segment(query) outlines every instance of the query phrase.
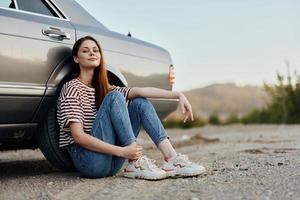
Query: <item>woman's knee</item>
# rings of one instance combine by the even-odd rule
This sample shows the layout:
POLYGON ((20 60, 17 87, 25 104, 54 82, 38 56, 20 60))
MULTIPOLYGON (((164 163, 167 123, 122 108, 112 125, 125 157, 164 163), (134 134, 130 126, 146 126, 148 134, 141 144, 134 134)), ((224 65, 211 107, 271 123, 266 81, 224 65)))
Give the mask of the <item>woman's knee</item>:
POLYGON ((117 100, 118 101, 125 101, 125 97, 120 92, 116 91, 111 91, 107 93, 106 97, 113 101, 117 100))
POLYGON ((111 108, 114 103, 115 102, 119 102, 119 105, 126 105, 126 102, 124 97, 120 92, 114 91, 109 91, 104 98, 102 103, 101 104, 100 109, 99 107, 97 116, 95 120, 96 120, 100 117, 102 117, 105 112, 109 108, 111 108))
POLYGON ((143 114, 147 112, 151 112, 151 113, 155 112, 155 110, 152 104, 148 99, 139 97, 140 98, 137 98, 133 99, 131 103, 129 104, 133 104, 130 106, 133 106, 134 110, 136 110, 138 112, 143 114))
POLYGON ((152 103, 147 99, 145 98, 140 97, 133 99, 131 103, 132 104, 138 106, 140 106, 138 107, 142 110, 146 109, 146 110, 150 108, 148 107, 153 107, 152 103))
POLYGON ((114 99, 123 98, 124 100, 124 97, 120 92, 116 91, 112 91, 108 92, 106 96, 111 98, 114 99))

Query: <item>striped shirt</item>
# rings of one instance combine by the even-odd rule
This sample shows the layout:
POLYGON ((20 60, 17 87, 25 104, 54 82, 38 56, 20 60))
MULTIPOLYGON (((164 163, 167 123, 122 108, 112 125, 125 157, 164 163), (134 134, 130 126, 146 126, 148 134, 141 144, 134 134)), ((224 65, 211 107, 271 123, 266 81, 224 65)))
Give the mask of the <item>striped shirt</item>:
MULTIPOLYGON (((59 135, 59 147, 64 147, 74 143, 73 137, 70 132, 70 122, 78 122, 82 124, 83 128, 86 133, 90 133, 95 118, 97 113, 97 109, 95 103, 95 89, 88 86, 81 82, 79 79, 75 78, 70 81, 66 82, 63 86, 57 103, 57 118, 60 130, 59 135)), ((129 101, 128 96, 129 90, 132 88, 126 87, 122 87, 114 86, 109 90, 113 91, 117 91, 123 94, 125 98, 128 106, 129 101)))

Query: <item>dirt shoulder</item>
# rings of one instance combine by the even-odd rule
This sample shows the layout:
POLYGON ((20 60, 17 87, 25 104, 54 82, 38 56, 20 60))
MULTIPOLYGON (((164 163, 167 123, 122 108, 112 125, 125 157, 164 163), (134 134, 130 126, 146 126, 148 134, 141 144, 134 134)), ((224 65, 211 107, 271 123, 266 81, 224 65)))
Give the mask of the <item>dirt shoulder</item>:
MULTIPOLYGON (((235 125, 222 127, 208 126, 201 128, 185 130, 171 129, 168 133, 178 152, 187 154, 192 161, 203 164, 207 169, 206 173, 198 177, 186 178, 168 179, 157 181, 136 180, 123 178, 120 172, 117 176, 99 179, 86 179, 77 177, 77 173, 63 173, 51 167, 38 150, 29 150, 0 152, 0 199, 124 199, 233 199, 300 199, 300 126, 277 126, 273 125, 247 126, 235 125)), ((146 134, 142 132, 137 142, 144 146, 146 155, 157 160, 158 164, 162 163, 161 154, 154 147, 146 134)))

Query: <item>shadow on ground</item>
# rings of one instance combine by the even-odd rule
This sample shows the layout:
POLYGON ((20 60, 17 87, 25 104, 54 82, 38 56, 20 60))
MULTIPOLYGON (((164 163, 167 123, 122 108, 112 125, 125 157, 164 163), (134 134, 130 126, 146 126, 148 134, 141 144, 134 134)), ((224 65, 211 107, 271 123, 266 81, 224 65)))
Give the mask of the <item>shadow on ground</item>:
POLYGON ((0 172, 1 170, 0 178, 1 180, 5 179, 18 178, 32 176, 40 175, 44 174, 48 174, 56 172, 60 172, 60 171, 51 166, 48 161, 44 159, 39 159, 41 160, 24 160, 1 162, 0 160, 0 172))

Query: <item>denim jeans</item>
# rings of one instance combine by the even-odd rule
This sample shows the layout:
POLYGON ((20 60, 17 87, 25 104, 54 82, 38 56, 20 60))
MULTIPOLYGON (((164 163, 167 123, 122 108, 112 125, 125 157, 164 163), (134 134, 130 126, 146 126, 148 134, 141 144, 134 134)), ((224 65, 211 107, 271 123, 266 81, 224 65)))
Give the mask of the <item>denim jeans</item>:
MULTIPOLYGON (((115 91, 110 91, 105 97, 98 111, 90 134, 95 137, 107 143, 119 146, 126 146, 136 141, 136 140, 142 125, 156 146, 163 140, 168 137, 151 103, 146 98, 136 98, 132 100, 127 108, 124 96, 120 93, 115 91)), ((93 178, 109 176, 115 175, 121 168, 125 160, 125 158, 115 156, 108 154, 91 151, 76 144, 72 144, 67 148, 75 167, 83 177, 93 178)))

